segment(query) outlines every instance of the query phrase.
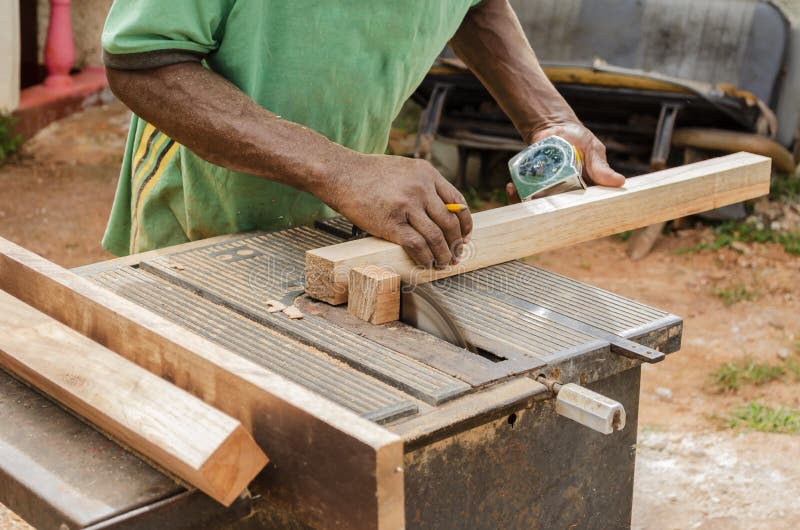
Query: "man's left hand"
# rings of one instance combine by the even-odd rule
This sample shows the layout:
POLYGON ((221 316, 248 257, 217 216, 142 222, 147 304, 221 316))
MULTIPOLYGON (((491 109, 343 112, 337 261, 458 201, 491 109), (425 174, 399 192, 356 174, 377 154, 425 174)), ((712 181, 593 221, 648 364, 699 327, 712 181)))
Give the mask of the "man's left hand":
MULTIPOLYGON (((554 135, 560 136, 572 144, 580 152, 584 166, 584 177, 591 184, 614 187, 621 187, 625 181, 625 177, 611 168, 606 157, 606 149, 604 145, 594 134, 581 124, 577 122, 568 122, 568 123, 552 125, 532 132, 525 139, 526 143, 531 144, 554 135)), ((518 203, 520 200, 513 183, 508 183, 506 189, 510 203, 518 203)))

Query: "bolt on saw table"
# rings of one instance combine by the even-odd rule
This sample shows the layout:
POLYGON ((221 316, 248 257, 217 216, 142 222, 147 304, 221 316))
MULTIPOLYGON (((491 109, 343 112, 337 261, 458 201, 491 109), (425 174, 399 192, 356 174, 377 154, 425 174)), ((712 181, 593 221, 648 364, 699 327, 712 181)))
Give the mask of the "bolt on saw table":
POLYGON ((41 528, 45 528, 196 528, 200 516, 205 528, 395 528, 404 523, 407 528, 612 528, 629 526, 631 514, 640 372, 642 357, 628 351, 629 340, 667 355, 680 349, 681 318, 516 260, 426 284, 425 291, 450 312, 475 349, 474 353, 399 321, 376 326, 353 317, 344 310, 302 296, 305 251, 343 241, 352 228, 344 219, 334 219, 309 227, 219 237, 76 269, 81 276, 257 365, 280 375, 401 438, 403 464, 394 469, 403 487, 380 505, 399 505, 400 514, 379 515, 371 522, 347 515, 360 509, 343 498, 338 513, 329 513, 296 493, 315 487, 334 490, 348 484, 351 463, 345 457, 324 469, 286 458, 266 440, 270 464, 231 508, 226 510, 195 490, 189 491, 19 383, 0 372, 0 477, 0 500, 41 528), (549 382, 585 386, 623 405, 628 419, 624 429, 605 436, 558 414, 549 382), (265 300, 281 300, 300 309, 302 320, 269 310, 265 300))

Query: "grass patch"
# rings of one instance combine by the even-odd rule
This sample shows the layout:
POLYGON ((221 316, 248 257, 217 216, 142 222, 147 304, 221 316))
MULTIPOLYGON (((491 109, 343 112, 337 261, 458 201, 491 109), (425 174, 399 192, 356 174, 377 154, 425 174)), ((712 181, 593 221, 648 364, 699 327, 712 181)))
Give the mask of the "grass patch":
POLYGON ((17 151, 21 144, 21 137, 17 135, 14 128, 15 120, 12 116, 4 115, 0 114, 0 166, 3 165, 10 156, 17 151))
POLYGON ((785 359, 785 365, 788 372, 792 374, 796 382, 800 382, 800 356, 793 356, 785 359))
POLYGON ((763 363, 756 363, 752 361, 740 364, 730 362, 723 365, 711 375, 717 388, 723 391, 736 391, 744 384, 762 385, 782 377, 786 372, 782 366, 776 366, 763 363))
POLYGON ((629 240, 632 235, 633 231, 628 231, 622 232, 611 236, 612 239, 624 242, 629 240))
POLYGON ((504 188, 484 189, 477 189, 473 186, 467 186, 466 189, 461 190, 471 210, 475 212, 508 204, 508 198, 504 188))
POLYGON ((773 408, 754 402, 736 408, 726 419, 727 426, 731 428, 744 428, 757 431, 771 433, 800 434, 800 410, 783 407, 773 408))
POLYGON ((468 186, 464 191, 463 189, 463 195, 467 202, 467 203, 471 210, 479 210, 483 207, 484 201, 477 189, 472 186, 468 186))
POLYGON ((678 256, 690 254, 698 253, 704 250, 708 250, 710 248, 707 244, 703 243, 699 243, 699 244, 687 247, 677 247, 671 250, 671 253, 678 256))
POLYGON ((739 285, 727 288, 714 289, 713 294, 722 300, 727 307, 743 301, 751 301, 755 299, 757 295, 757 293, 749 289, 743 285, 739 285))
POLYGON ((504 188, 497 188, 492 191, 492 201, 499 204, 504 205, 508 205, 509 203, 507 192, 504 188))
POLYGON ((728 221, 721 224, 714 229, 715 239, 710 243, 702 243, 689 247, 678 248, 673 252, 678 255, 709 250, 716 250, 726 247, 730 247, 734 242, 755 243, 777 243, 784 247, 787 253, 800 256, 800 232, 785 232, 775 231, 768 228, 760 228, 753 223, 738 221, 728 221))
POLYGON ((769 196, 771 200, 785 198, 792 200, 800 198, 800 172, 790 175, 775 175, 772 179, 769 196))
POLYGON ((421 116, 423 109, 416 103, 410 100, 405 102, 398 115, 392 123, 392 127, 406 132, 413 133, 417 132, 421 116))

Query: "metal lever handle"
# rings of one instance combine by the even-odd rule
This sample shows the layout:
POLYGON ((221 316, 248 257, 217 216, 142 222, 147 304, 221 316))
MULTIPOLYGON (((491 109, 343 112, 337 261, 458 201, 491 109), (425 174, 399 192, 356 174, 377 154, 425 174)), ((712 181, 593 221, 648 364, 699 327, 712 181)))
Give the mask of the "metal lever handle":
POLYGON ((622 404, 598 393, 576 384, 571 383, 563 385, 540 377, 539 381, 556 394, 556 412, 560 415, 568 418, 603 434, 609 434, 624 429, 626 420, 626 414, 622 404))

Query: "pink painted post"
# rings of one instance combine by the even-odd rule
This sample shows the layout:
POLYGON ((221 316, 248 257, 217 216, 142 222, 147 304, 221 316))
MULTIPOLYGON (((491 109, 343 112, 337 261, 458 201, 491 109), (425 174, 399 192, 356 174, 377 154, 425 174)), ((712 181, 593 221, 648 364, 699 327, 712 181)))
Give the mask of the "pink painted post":
POLYGON ((70 10, 70 0, 50 0, 50 14, 47 38, 44 56, 48 74, 43 84, 49 88, 64 88, 70 86, 74 80, 68 75, 74 63, 75 53, 72 30, 70 10))

